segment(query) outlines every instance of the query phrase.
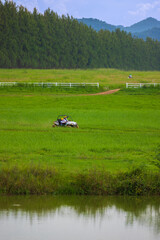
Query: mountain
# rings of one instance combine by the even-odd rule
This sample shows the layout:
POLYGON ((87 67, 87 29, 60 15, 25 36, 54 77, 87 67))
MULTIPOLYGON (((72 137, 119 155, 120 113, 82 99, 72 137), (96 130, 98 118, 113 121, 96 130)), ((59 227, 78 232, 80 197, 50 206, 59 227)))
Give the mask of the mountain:
POLYGON ((160 41, 160 28, 153 28, 151 29, 150 29, 146 31, 135 33, 131 34, 134 36, 139 37, 137 38, 141 38, 145 40, 146 40, 147 37, 149 37, 155 40, 156 40, 160 41))
POLYGON ((143 32, 154 28, 160 28, 160 21, 156 20, 156 19, 149 17, 151 18, 148 18, 133 25, 129 27, 125 27, 125 29, 124 27, 125 31, 133 33, 143 32))
POLYGON ((108 24, 105 22, 97 19, 89 18, 81 18, 83 19, 78 19, 77 18, 78 22, 82 22, 82 23, 87 25, 87 26, 91 27, 95 30, 98 31, 102 29, 104 30, 115 31, 115 30, 117 27, 113 25, 109 24, 108 24))
POLYGON ((153 18, 150 17, 146 19, 132 25, 128 27, 125 27, 121 25, 112 25, 100 20, 91 18, 87 18, 77 19, 79 23, 80 22, 81 22, 86 25, 91 27, 95 30, 98 31, 102 29, 105 30, 114 31, 118 28, 132 34, 132 36, 135 36, 139 38, 143 38, 144 40, 148 37, 149 37, 155 40, 159 40, 160 42, 160 21, 157 20, 153 18))

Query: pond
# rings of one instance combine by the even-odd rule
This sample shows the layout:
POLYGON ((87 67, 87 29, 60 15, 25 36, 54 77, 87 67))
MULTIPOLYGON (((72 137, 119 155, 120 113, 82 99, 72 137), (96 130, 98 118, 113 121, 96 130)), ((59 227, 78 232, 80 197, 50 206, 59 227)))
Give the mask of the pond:
POLYGON ((80 196, 20 196, 16 197, 12 196, 0 196, 0 239, 5 240, 69 240, 118 240, 160 240, 160 197, 110 197, 80 196))

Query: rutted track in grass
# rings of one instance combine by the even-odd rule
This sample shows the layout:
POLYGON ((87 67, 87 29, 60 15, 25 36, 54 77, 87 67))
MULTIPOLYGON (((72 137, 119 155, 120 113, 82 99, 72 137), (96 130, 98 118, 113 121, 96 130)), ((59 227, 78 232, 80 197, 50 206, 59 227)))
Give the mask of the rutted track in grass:
POLYGON ((113 89, 115 90, 110 90, 103 92, 94 93, 88 94, 70 94, 56 95, 59 96, 69 97, 72 96, 89 96, 104 95, 112 94, 121 90, 119 89, 113 89))
MULTIPOLYGON (((82 133, 94 131, 99 132, 106 132, 127 133, 125 132, 130 133, 160 133, 160 130, 156 129, 152 129, 150 130, 146 129, 140 130, 142 129, 113 129, 91 128, 87 129, 83 127, 79 129, 78 130, 79 134, 81 131, 82 133)), ((49 132, 47 133, 52 132, 52 128, 53 130, 52 126, 50 129, 22 129, 18 128, 12 129, 14 128, 8 129, 3 128, 5 129, 0 129, 0 132, 49 132)), ((65 127, 60 127, 62 133, 68 133, 72 134, 76 133, 74 131, 70 131, 71 128, 65 127), (64 128, 64 132, 63 130, 64 128)), ((73 128, 76 130, 77 132, 77 128, 73 128)))
POLYGON ((119 91, 121 89, 113 89, 115 90, 110 90, 103 92, 92 94, 83 94, 83 95, 88 96, 91 95, 89 96, 93 95, 91 96, 100 95, 105 95, 112 94, 119 91))
MULTIPOLYGON (((72 94, 72 93, 70 94, 66 93, 68 94, 62 93, 64 94, 48 93, 47 94, 45 93, 41 94, 44 96, 50 96, 63 97, 61 96, 65 97, 78 96, 90 96, 101 95, 105 95, 112 94, 116 92, 120 91, 120 89, 113 89, 115 90, 110 90, 103 92, 93 93, 89 94, 91 93, 87 94, 86 93, 82 94, 72 94)), ((0 94, 0 97, 7 97, 5 96, 12 97, 20 97, 15 94, 11 93, 12 94, 0 94)), ((33 92, 32 94, 29 95, 29 94, 26 95, 24 94, 20 96, 27 97, 33 97, 33 92)), ((34 95, 35 96, 36 96, 35 92, 34 95)), ((39 94, 36 95, 39 96, 39 94)))

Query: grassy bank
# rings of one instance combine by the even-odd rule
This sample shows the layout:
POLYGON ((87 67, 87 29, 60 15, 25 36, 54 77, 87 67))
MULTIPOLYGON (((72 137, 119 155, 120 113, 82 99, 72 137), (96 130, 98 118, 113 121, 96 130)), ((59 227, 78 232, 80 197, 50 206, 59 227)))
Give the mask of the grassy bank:
POLYGON ((74 89, 69 92, 65 89, 38 89, 10 88, 0 88, 0 95, 0 193, 25 194, 29 193, 42 194, 46 193, 63 194, 127 194, 159 194, 160 144, 160 103, 159 99, 160 89, 156 88, 132 89, 124 89, 112 95, 90 96, 84 96, 80 94, 94 92, 96 89, 74 89), (72 116, 73 120, 77 121, 80 129, 66 128, 52 128, 52 124, 59 114, 67 114, 72 116))
POLYGON ((76 173, 64 176, 61 170, 58 171, 54 168, 46 168, 36 167, 32 166, 32 167, 23 168, 15 167, 10 169, 8 168, 4 168, 0 170, 0 194, 15 194, 19 195, 26 194, 52 194, 56 195, 61 194, 67 194, 90 195, 160 195, 160 172, 156 172, 156 173, 145 171, 142 169, 133 169, 130 171, 124 172, 120 172, 112 174, 109 172, 102 170, 90 169, 89 171, 76 173))

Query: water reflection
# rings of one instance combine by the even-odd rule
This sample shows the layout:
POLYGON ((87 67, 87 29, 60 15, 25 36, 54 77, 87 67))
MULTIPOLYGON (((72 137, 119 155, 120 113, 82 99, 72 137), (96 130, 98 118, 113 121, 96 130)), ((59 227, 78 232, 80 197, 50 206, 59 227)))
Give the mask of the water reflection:
POLYGON ((23 239, 35 240, 36 239, 71 239, 110 239, 114 240, 119 239, 142 239, 155 240, 160 239, 160 197, 98 197, 66 196, 46 196, 8 197, 2 196, 0 199, 0 239, 12 240, 15 239, 22 239, 21 233, 27 232, 23 239), (10 230, 7 231, 8 226, 10 230))

